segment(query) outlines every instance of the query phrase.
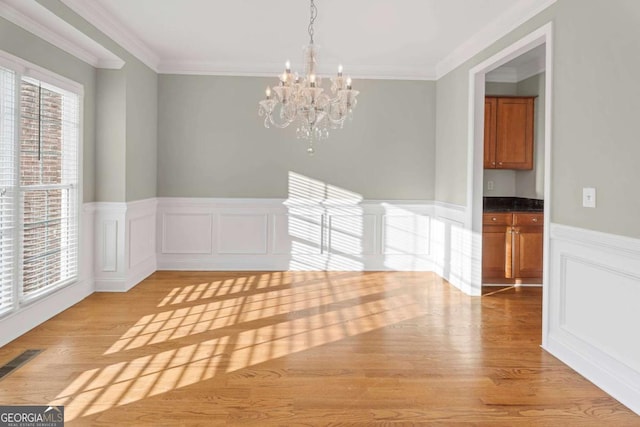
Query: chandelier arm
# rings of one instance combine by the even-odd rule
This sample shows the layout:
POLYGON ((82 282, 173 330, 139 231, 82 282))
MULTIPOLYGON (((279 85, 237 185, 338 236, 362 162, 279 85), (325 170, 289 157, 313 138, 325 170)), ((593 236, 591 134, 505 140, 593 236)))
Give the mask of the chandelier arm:
POLYGON ((293 120, 289 120, 287 119, 282 122, 278 122, 278 121, 274 119, 273 114, 268 114, 265 119, 265 122, 268 118, 269 123, 275 127, 278 128, 283 129, 287 127, 291 124, 293 120))

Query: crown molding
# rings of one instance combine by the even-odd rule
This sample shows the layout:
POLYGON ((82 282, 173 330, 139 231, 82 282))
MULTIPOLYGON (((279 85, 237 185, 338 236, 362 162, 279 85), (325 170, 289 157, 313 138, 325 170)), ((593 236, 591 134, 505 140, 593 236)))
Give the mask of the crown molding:
MULTIPOLYGON (((98 3, 82 0, 60 0, 67 6, 156 72, 163 74, 209 75, 232 76, 272 76, 281 73, 281 64, 253 64, 221 63, 214 61, 199 61, 163 59, 139 38, 98 3)), ((350 73, 354 78, 365 79, 428 80, 437 80, 462 64, 513 30, 557 1, 558 0, 520 0, 514 6, 461 45, 435 66, 400 66, 396 65, 370 66, 350 66, 350 73)), ((17 2, 18 0, 0 0, 17 2)))
MULTIPOLYGON (((157 72, 161 74, 232 76, 269 77, 279 76, 282 72, 282 63, 249 64, 229 63, 206 61, 167 60, 159 62, 157 72)), ((435 80, 435 67, 424 67, 420 69, 413 67, 391 66, 348 66, 348 74, 355 79, 373 79, 414 80, 424 80, 428 81, 435 80)), ((319 67, 319 75, 328 76, 335 74, 332 67, 319 67)))
POLYGON ((146 65, 156 72, 158 72, 159 56, 149 47, 96 2, 81 0, 60 0, 76 13, 86 20, 146 65))
POLYGON ((102 68, 119 69, 124 65, 124 61, 116 55, 35 1, 11 0, 0 0, 0 16, 53 45, 94 67, 102 68))
POLYGON ((522 0, 495 20, 465 42, 457 48, 450 54, 436 65, 436 78, 440 79, 515 29, 556 2, 558 0, 522 0))

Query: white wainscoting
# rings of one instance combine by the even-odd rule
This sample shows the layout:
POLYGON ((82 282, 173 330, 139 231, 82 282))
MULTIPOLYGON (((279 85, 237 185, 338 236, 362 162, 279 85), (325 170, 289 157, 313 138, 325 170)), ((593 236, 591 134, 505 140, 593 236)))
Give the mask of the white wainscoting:
MULTIPOLYGON (((159 198, 158 203, 158 268, 164 270, 413 270, 434 271, 434 253, 443 254, 445 249, 434 246, 434 229, 441 220, 458 221, 465 217, 464 209, 454 205, 437 205, 430 201, 363 201, 355 199, 215 199, 193 198, 159 198)), ((446 236, 439 236, 438 244, 445 241, 446 236)))
POLYGON ((560 225, 552 223, 550 249, 550 282, 547 290, 549 305, 549 329, 545 348, 564 362, 634 411, 640 413, 640 240, 560 225))
POLYGON ((157 218, 157 200, 153 198, 128 203, 126 216, 127 224, 126 234, 128 243, 126 252, 128 260, 125 286, 127 290, 134 286, 157 270, 156 252, 157 218))
POLYGON ((479 249, 473 250, 480 247, 482 239, 481 233, 473 233, 471 226, 467 221, 468 216, 465 209, 457 205, 439 202, 434 202, 434 216, 432 220, 431 243, 433 250, 434 271, 454 286, 469 295, 479 296, 482 290, 481 271, 473 271, 472 265, 481 265, 480 261, 473 264, 472 257, 474 253, 482 253, 479 249))
POLYGON ((156 218, 157 202, 155 198, 127 203, 115 203, 101 202, 93 204, 96 212, 95 219, 95 287, 97 291, 116 292, 127 291, 149 275, 156 271, 156 218))

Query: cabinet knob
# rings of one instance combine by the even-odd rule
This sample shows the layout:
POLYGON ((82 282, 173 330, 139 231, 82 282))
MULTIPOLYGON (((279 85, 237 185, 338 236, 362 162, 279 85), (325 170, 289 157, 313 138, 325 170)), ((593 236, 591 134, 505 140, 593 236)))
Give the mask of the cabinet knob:
POLYGON ((499 165, 502 166, 503 162, 499 162, 499 165))
POLYGON ((496 217, 492 217, 492 221, 497 221, 497 218, 496 217))
POLYGON ((491 163, 493 164, 491 165, 494 165, 495 167, 496 163, 495 161, 491 163))
POLYGON ((538 218, 533 218, 532 220, 533 222, 537 222, 538 220, 538 218))

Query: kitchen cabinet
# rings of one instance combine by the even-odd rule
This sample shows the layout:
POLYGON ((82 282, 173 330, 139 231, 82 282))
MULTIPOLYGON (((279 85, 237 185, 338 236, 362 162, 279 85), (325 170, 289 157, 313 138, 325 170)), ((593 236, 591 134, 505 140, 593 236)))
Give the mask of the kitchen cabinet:
POLYGON ((483 241, 482 274, 484 278, 506 278, 506 250, 505 246, 507 230, 512 226, 512 213, 496 213, 494 214, 484 214, 483 219, 483 241))
POLYGON ((534 105, 535 97, 522 97, 511 96, 507 97, 485 97, 484 158, 484 169, 511 169, 528 170, 533 169, 534 117, 534 105))
POLYGON ((543 213, 510 213, 485 213, 483 217, 483 268, 482 275, 485 282, 493 280, 503 283, 508 283, 510 279, 514 282, 520 279, 542 279, 543 249, 543 213))

